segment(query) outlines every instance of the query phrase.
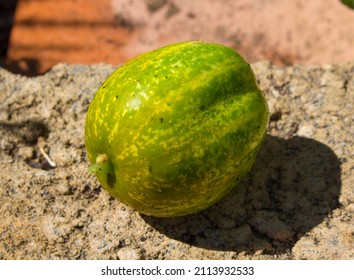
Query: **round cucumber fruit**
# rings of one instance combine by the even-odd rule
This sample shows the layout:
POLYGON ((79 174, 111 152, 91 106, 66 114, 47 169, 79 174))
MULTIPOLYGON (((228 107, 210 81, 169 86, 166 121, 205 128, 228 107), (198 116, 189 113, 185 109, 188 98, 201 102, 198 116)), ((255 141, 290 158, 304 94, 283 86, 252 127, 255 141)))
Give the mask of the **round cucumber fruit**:
POLYGON ((222 45, 195 41, 169 45, 141 55, 123 65, 111 74, 98 90, 88 109, 85 126, 85 144, 91 167, 91 172, 95 173, 102 186, 115 198, 144 214, 160 217, 172 217, 186 215, 200 211, 210 206, 228 193, 236 183, 250 171, 266 134, 269 117, 267 102, 258 86, 253 72, 249 64, 234 50, 222 45))

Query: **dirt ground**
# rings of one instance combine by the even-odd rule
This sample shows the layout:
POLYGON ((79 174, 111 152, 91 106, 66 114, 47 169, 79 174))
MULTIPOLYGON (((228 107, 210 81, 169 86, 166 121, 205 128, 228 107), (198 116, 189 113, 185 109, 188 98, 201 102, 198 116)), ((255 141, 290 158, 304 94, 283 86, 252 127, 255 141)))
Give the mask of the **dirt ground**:
POLYGON ((188 40, 202 40, 224 44, 236 49, 250 62, 266 60, 281 66, 298 64, 303 65, 346 62, 354 60, 352 48, 354 44, 354 12, 338 0, 294 0, 290 1, 276 0, 192 0, 59 0, 48 0, 44 1, 32 0, 18 0, 17 8, 5 67, 13 72, 34 75, 46 72, 51 67, 60 62, 89 64, 102 62, 117 65, 145 51, 153 49, 169 43, 188 40))
POLYGON ((244 180, 224 199, 203 212, 185 217, 169 219, 158 219, 141 215, 111 197, 102 189, 94 176, 88 172, 88 163, 85 151, 83 132, 86 110, 97 88, 115 67, 103 64, 90 66, 59 64, 45 75, 32 78, 14 75, 0 68, 0 217, 0 259, 354 259, 354 208, 353 173, 354 167, 353 146, 354 64, 279 68, 267 62, 252 64, 269 104, 271 119, 268 135, 251 174, 244 180))

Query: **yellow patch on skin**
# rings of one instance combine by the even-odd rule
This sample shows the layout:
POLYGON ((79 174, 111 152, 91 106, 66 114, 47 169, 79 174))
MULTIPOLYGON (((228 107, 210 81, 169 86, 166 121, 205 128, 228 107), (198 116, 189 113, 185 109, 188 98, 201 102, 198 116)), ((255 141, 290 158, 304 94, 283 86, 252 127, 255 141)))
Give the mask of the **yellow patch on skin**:
POLYGON ((108 159, 107 155, 105 154, 101 154, 97 156, 96 161, 97 164, 101 164, 107 161, 108 159))
POLYGON ((135 157, 138 157, 138 153, 139 149, 134 145, 131 145, 129 151, 130 149, 130 154, 135 157))

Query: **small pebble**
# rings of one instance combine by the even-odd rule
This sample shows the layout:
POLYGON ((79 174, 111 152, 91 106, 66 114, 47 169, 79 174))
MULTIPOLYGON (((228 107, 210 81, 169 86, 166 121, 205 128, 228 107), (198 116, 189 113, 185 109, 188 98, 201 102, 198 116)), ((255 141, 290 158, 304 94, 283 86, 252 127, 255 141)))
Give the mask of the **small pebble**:
POLYGON ((24 159, 25 160, 32 159, 34 155, 34 148, 29 146, 22 146, 24 147, 20 147, 18 151, 18 156, 24 159))
POLYGON ((118 251, 117 255, 120 260, 136 260, 140 259, 140 252, 139 254, 138 250, 128 247, 123 247, 118 251))

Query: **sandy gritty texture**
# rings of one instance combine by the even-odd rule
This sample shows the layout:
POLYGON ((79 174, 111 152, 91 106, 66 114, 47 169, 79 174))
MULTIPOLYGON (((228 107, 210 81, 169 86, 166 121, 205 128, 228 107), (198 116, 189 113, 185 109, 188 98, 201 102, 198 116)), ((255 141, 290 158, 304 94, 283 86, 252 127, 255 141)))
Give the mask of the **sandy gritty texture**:
POLYGON ((88 164, 85 152, 83 130, 86 110, 97 88, 115 67, 103 64, 90 66, 59 64, 44 76, 29 78, 11 74, 0 68, 0 259, 350 259, 354 258, 354 184, 353 180, 354 160, 353 152, 354 118, 354 63, 335 65, 279 68, 267 62, 260 62, 252 65, 270 106, 271 118, 269 133, 251 174, 243 181, 223 200, 201 213, 180 218, 162 219, 143 216, 112 198, 102 189, 94 176, 88 173, 88 164), (43 151, 56 163, 56 167, 51 167, 43 151))

